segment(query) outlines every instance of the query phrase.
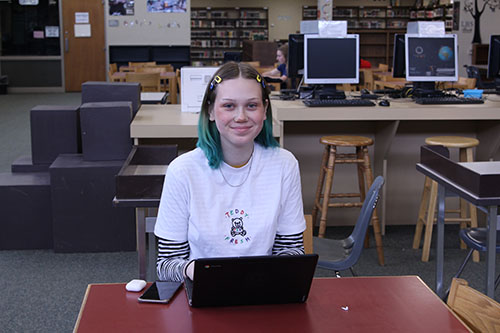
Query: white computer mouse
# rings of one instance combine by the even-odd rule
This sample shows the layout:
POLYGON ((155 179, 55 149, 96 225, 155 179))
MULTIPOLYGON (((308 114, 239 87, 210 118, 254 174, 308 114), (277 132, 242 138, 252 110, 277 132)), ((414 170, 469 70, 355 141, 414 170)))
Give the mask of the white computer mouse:
POLYGON ((135 292, 139 292, 142 290, 143 290, 147 283, 146 282, 146 281, 138 279, 134 279, 127 283, 126 288, 127 291, 135 292))

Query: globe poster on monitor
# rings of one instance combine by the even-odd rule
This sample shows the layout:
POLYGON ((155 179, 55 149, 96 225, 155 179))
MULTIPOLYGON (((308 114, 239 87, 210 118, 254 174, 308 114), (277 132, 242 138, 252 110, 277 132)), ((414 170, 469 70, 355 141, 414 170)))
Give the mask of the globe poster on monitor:
POLYGON ((187 0, 147 0, 147 12, 164 12, 168 13, 177 12, 187 12, 186 5, 187 0))

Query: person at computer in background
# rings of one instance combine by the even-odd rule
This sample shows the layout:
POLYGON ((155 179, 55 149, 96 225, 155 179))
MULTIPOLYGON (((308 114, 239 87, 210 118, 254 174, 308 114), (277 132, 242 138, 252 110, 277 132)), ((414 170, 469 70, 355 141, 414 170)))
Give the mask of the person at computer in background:
POLYGON ((305 228, 298 161, 289 151, 280 148, 273 136, 272 127, 272 113, 267 87, 258 72, 248 64, 229 62, 219 68, 206 89, 199 119, 197 148, 178 157, 170 163, 166 173, 154 234, 159 238, 157 266, 157 273, 160 280, 183 281, 184 274, 193 279, 193 266, 189 260, 204 257, 249 256, 260 255, 291 255, 304 253, 302 234, 305 228))
POLYGON ((279 79, 282 81, 281 85, 281 89, 286 89, 286 82, 288 78, 287 66, 288 48, 288 44, 285 44, 278 48, 277 52, 276 59, 279 64, 278 67, 266 72, 262 73, 262 76, 272 78, 279 79))

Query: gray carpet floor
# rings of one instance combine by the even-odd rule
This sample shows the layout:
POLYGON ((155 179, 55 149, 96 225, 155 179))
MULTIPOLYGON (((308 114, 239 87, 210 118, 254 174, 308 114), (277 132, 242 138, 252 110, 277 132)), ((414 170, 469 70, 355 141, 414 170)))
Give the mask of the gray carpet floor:
MULTIPOLYGON (((68 332, 72 330, 77 318, 88 283, 126 282, 138 276, 137 257, 136 252, 62 254, 47 250, 27 250, 23 251, 0 251, 0 332, 68 332)), ((80 104, 80 94, 58 94, 0 95, 0 172, 10 172, 10 165, 18 156, 30 154, 29 111, 33 106, 41 104, 76 105, 80 104)), ((373 246, 364 250, 358 263, 355 267, 355 272, 360 276, 417 275, 434 290, 435 286, 435 253, 432 249, 430 262, 424 263, 420 261, 421 251, 411 249, 414 226, 388 226, 383 240, 386 262, 385 266, 378 266, 376 250, 373 246)), ((465 257, 466 251, 458 249, 458 226, 446 226, 445 253, 445 280, 447 285, 465 257)), ((481 263, 470 263, 462 276, 474 287, 482 291, 484 287, 485 266, 483 254, 481 263)), ((352 230, 346 227, 328 227, 327 238, 343 238, 352 230)), ((333 272, 317 269, 316 276, 332 276, 333 272)), ((500 257, 497 255, 497 272, 500 272, 500 257)), ((500 301, 500 288, 496 291, 495 298, 500 301)), ((344 272, 343 276, 350 276, 350 272, 344 272)), ((372 236, 371 245, 375 244, 372 236)))

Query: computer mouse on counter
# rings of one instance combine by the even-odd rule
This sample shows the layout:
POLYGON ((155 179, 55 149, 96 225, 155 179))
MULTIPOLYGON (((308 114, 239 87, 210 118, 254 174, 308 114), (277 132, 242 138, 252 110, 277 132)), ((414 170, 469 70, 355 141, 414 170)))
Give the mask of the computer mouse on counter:
POLYGON ((378 104, 379 106, 383 106, 387 107, 390 106, 390 102, 388 100, 385 99, 381 100, 378 104))

